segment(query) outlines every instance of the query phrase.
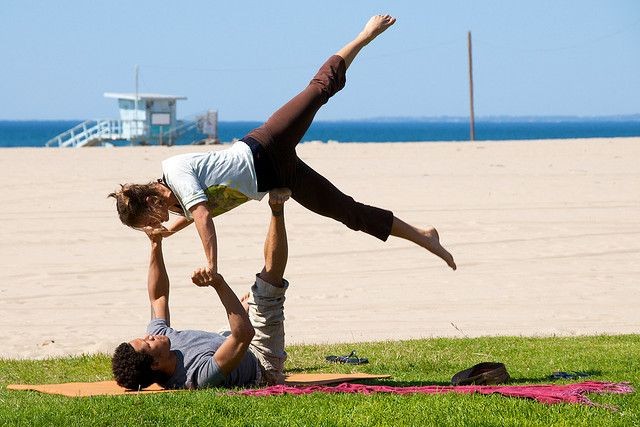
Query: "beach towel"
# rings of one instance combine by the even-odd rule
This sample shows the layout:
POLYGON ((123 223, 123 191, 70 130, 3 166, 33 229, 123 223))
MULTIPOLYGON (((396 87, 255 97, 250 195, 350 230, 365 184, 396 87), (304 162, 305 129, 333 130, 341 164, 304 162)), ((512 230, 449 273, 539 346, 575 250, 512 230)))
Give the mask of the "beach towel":
POLYGON ((284 385, 273 386, 257 389, 251 389, 228 392, 233 395, 254 396, 271 396, 288 394, 295 395, 304 395, 314 393, 352 393, 371 394, 375 393, 406 394, 435 394, 452 393, 470 394, 474 393, 487 394, 498 394, 510 397, 530 398, 545 404, 572 403, 605 407, 612 409, 616 408, 594 403, 584 394, 591 393, 607 393, 624 394, 634 392, 633 388, 628 383, 617 383, 589 381, 580 383, 566 384, 505 385, 477 386, 396 386, 370 385, 343 383, 336 386, 309 386, 295 387, 284 385))
MULTIPOLYGON (((165 389, 156 384, 154 384, 147 388, 139 391, 135 391, 127 390, 117 385, 116 381, 102 381, 98 382, 74 382, 58 384, 13 384, 7 385, 7 389, 12 390, 30 390, 50 394, 63 395, 69 397, 82 397, 112 395, 125 395, 159 393, 181 391, 179 390, 165 389)), ((287 375, 284 383, 288 386, 294 386, 299 385, 308 386, 312 385, 316 386, 320 385, 344 383, 346 381, 390 378, 390 375, 380 375, 361 373, 349 373, 343 374, 321 373, 317 374, 305 373, 287 375)))
MULTIPOLYGON (((485 386, 438 386, 434 385, 420 386, 393 386, 357 384, 345 382, 357 380, 390 378, 390 375, 354 374, 308 374, 302 373, 287 376, 285 385, 225 392, 229 395, 252 396, 303 395, 318 393, 359 393, 363 394, 386 393, 402 395, 409 394, 436 394, 451 393, 470 394, 474 393, 485 394, 497 394, 508 397, 528 398, 544 404, 572 403, 603 407, 614 410, 613 406, 596 404, 587 397, 586 393, 607 393, 622 394, 633 393, 634 389, 627 383, 616 383, 591 381, 569 384, 503 385, 485 386)), ((57 384, 11 384, 6 387, 10 390, 29 390, 72 397, 80 397, 114 395, 135 395, 167 392, 186 391, 178 390, 164 389, 156 384, 139 391, 127 390, 117 385, 115 381, 102 381, 98 382, 77 382, 57 384)))

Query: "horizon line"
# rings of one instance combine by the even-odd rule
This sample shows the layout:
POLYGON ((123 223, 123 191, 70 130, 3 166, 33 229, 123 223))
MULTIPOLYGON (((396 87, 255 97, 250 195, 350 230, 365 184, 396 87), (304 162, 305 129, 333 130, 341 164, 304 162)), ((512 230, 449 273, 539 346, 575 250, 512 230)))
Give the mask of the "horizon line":
MULTIPOLYGON (((551 120, 555 121, 564 120, 568 121, 585 120, 607 120, 618 121, 623 120, 636 121, 640 121, 640 113, 632 114, 587 115, 494 115, 476 116, 476 122, 481 121, 547 121, 551 120)), ((467 116, 439 115, 441 116, 380 116, 364 118, 324 119, 314 120, 314 123, 360 122, 371 122, 375 121, 388 122, 468 122, 471 118, 467 116)), ((0 122, 82 122, 89 119, 56 118, 38 119, 8 119, 0 118, 0 122)), ((265 120, 243 119, 235 120, 219 120, 219 123, 247 123, 262 122, 265 120)), ((180 120, 184 120, 194 115, 188 115, 180 120)))

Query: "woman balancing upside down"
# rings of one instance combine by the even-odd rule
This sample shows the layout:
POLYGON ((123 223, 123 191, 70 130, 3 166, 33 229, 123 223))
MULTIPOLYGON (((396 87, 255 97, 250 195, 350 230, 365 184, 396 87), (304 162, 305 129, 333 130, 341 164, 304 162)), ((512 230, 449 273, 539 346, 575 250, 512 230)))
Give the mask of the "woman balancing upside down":
POLYGON ((119 217, 125 225, 135 228, 151 227, 166 235, 176 232, 194 221, 203 245, 208 263, 207 268, 217 273, 217 240, 212 218, 234 208, 250 199, 261 200, 267 192, 277 189, 283 199, 291 197, 309 210, 341 222, 351 229, 363 231, 384 241, 391 235, 411 241, 441 258, 455 271, 456 265, 452 256, 440 243, 437 231, 432 227, 421 229, 412 226, 395 217, 391 211, 363 204, 344 194, 330 182, 298 158, 295 149, 322 105, 345 85, 347 69, 361 49, 396 22, 390 15, 376 15, 369 20, 359 35, 326 61, 306 88, 273 114, 265 123, 226 150, 178 155, 162 161, 163 178, 148 184, 125 184, 116 192, 108 195, 115 198, 119 217), (169 219, 169 211, 183 215, 166 229, 161 225, 169 219))

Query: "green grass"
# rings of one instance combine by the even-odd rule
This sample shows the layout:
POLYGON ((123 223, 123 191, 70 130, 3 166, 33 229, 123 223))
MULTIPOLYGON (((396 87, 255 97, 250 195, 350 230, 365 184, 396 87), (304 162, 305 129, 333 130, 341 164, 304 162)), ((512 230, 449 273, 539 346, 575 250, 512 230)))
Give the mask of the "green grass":
MULTIPOLYGON (((110 361, 107 355, 79 357, 38 361, 0 360, 0 425, 89 425, 93 426, 182 425, 198 426, 213 425, 308 425, 329 426, 360 425, 364 426, 383 425, 441 426, 482 425, 494 426, 563 425, 569 426, 640 425, 640 396, 636 393, 625 395, 590 395, 595 402, 618 406, 618 413, 595 407, 565 404, 549 406, 525 399, 478 395, 333 395, 281 396, 264 398, 220 395, 219 390, 210 390, 131 396, 69 398, 26 391, 7 391, 5 385, 11 383, 53 383, 71 381, 94 381, 110 379, 110 361)), ((590 372, 593 380, 631 382, 635 389, 640 383, 640 335, 561 338, 498 337, 471 339, 436 339, 323 346, 290 346, 287 367, 288 372, 361 372, 391 374, 393 378, 379 383, 393 385, 447 384, 454 373, 482 361, 503 361, 513 378, 512 384, 548 383, 547 375, 557 370, 590 372), (355 348, 360 356, 369 358, 370 364, 358 366, 331 365, 324 362, 324 355, 345 354, 355 348)))

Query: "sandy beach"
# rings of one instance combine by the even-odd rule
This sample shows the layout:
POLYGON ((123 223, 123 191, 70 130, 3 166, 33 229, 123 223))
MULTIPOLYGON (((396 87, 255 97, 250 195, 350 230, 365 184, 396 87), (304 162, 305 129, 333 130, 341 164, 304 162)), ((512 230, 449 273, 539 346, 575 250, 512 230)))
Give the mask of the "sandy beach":
MULTIPOLYGON (((297 148, 300 157, 357 200, 391 209, 398 217, 416 225, 436 225, 443 243, 455 256, 459 269, 452 272, 442 261, 410 243, 392 238, 385 243, 313 214, 292 201, 286 206, 290 257, 287 276, 291 284, 286 305, 288 343, 358 342, 443 336, 466 337, 485 335, 558 335, 638 333, 640 329, 640 172, 640 138, 463 143, 305 144, 297 148)), ((116 217, 113 200, 105 197, 122 182, 145 182, 160 176, 160 160, 179 153, 225 147, 172 147, 61 149, 1 149, 1 193, 4 203, 0 250, 0 329, 2 358, 33 358, 112 351, 118 343, 143 334, 149 317, 146 283, 149 244, 145 235, 124 227, 116 217)), ((194 226, 166 240, 163 248, 171 282, 171 320, 174 328, 216 330, 224 326, 224 312, 212 289, 198 289, 188 280, 193 269, 204 265, 204 255, 194 226)), ((215 219, 219 245, 219 269, 237 293, 243 293, 262 266, 262 247, 269 217, 266 200, 248 203, 215 219)))

